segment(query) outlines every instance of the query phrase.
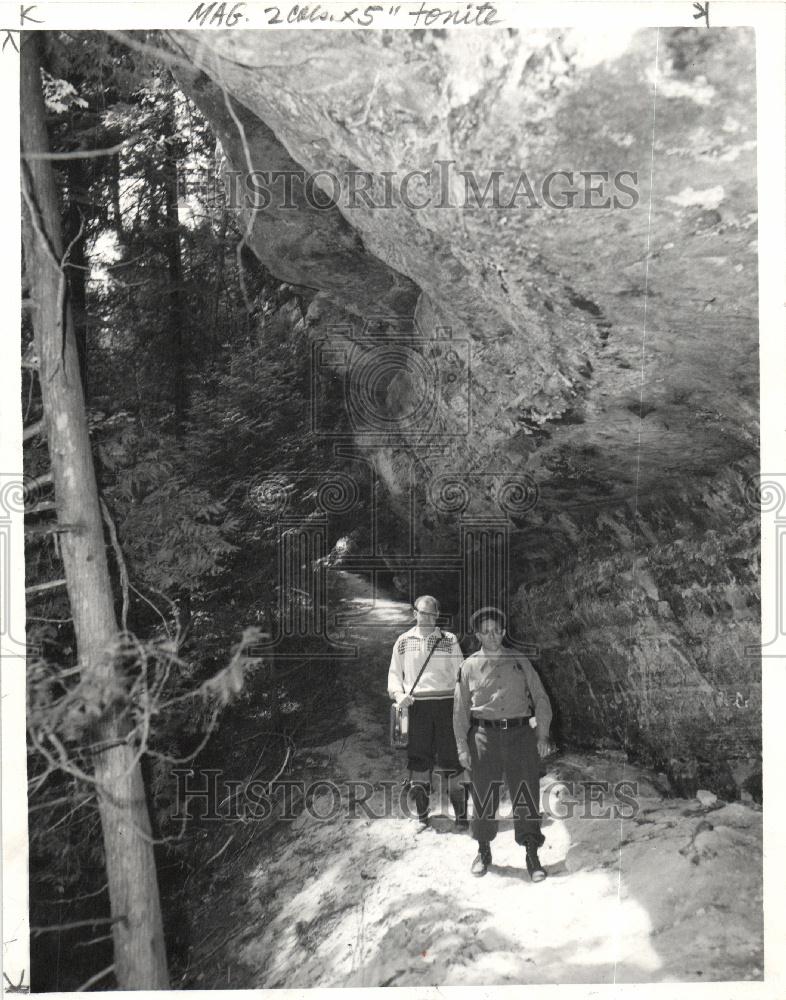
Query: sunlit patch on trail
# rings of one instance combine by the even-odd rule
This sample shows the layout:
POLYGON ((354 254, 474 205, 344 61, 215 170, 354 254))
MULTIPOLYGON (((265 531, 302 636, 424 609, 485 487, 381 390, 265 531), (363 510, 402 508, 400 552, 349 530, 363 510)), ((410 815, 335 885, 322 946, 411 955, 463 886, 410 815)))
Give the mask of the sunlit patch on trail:
MULTIPOLYGON (((392 599, 378 594, 370 595, 362 593, 354 595, 342 597, 337 605, 336 621, 338 625, 349 625, 361 629, 365 626, 379 626, 408 628, 414 623, 410 604, 404 601, 392 599)), ((343 584, 348 588, 361 588, 366 592, 368 585, 362 578, 354 574, 342 572, 343 584)))

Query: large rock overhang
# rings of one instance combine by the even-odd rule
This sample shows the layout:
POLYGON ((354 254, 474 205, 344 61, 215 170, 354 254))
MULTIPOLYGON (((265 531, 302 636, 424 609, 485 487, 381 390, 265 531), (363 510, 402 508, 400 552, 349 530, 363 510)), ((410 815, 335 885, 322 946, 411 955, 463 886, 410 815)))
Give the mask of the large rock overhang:
MULTIPOLYGON (((394 343, 403 335, 466 346, 468 363, 441 397, 437 418, 414 445, 440 444, 432 470, 455 473, 469 487, 471 511, 493 507, 484 472, 537 484, 537 503, 511 518, 512 608, 517 626, 537 632, 550 681, 571 735, 644 750, 678 776, 685 760, 714 760, 716 787, 740 787, 756 764, 759 718, 758 667, 742 650, 758 638, 758 511, 745 501, 745 484, 758 466, 758 365, 754 37, 748 29, 680 29, 597 35, 572 31, 517 32, 506 30, 452 32, 234 31, 169 33, 168 43, 183 63, 175 72, 215 128, 234 171, 300 171, 336 198, 279 210, 273 204, 247 218, 249 244, 274 275, 317 292, 310 313, 312 334, 348 344, 372 329, 394 343), (497 204, 470 205, 494 186, 500 184, 497 204), (371 199, 348 196, 352 182, 371 192, 371 199), (748 762, 735 772, 728 757, 748 762)), ((386 442, 360 434, 357 441, 370 450, 394 500, 413 453, 412 435, 392 432, 386 442)), ((391 383, 390 405, 408 413, 406 395, 418 392, 415 378, 391 383)), ((440 547, 438 516, 425 526, 440 547)))
POLYGON ((319 289, 361 321, 394 314, 412 316, 418 295, 428 300, 428 321, 472 345, 473 431, 461 446, 472 468, 493 462, 530 471, 554 500, 638 494, 642 506, 698 477, 756 455, 758 410, 755 101, 752 31, 716 31, 708 41, 698 30, 676 30, 642 32, 618 39, 567 32, 452 32, 234 31, 172 33, 169 40, 211 82, 192 77, 192 90, 239 171, 300 169, 322 180, 368 173, 378 205, 386 178, 423 170, 433 184, 449 170, 453 202, 461 204, 467 183, 459 171, 473 171, 481 190, 499 170, 502 206, 520 186, 514 206, 482 208, 411 207, 426 197, 425 181, 408 182, 409 206, 394 192, 394 207, 371 207, 343 191, 329 211, 266 209, 255 216, 249 243, 281 279, 319 289), (543 198, 543 181, 559 169, 572 176, 552 181, 553 202, 574 207, 551 207, 543 198), (525 172, 535 199, 518 182, 525 172))

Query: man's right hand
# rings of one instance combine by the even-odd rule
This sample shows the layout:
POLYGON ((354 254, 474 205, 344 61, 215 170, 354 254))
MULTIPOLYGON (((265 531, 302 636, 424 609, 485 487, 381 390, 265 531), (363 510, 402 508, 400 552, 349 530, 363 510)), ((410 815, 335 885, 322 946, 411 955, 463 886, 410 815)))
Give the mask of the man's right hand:
POLYGON ((467 771, 471 770, 471 762, 469 754, 459 753, 459 762, 463 768, 467 771))
POLYGON ((413 696, 405 693, 401 693, 396 696, 396 702, 397 706, 404 707, 409 706, 413 704, 414 700, 413 696))

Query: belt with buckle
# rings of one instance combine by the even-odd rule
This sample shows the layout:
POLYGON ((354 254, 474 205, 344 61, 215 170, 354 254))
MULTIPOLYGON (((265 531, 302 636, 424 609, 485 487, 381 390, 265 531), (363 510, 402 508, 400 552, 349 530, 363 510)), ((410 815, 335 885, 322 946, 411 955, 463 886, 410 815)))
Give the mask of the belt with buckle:
POLYGON ((477 716, 472 716, 472 722, 482 728, 489 728, 505 730, 529 724, 530 716, 518 717, 507 719, 498 719, 484 718, 477 716))

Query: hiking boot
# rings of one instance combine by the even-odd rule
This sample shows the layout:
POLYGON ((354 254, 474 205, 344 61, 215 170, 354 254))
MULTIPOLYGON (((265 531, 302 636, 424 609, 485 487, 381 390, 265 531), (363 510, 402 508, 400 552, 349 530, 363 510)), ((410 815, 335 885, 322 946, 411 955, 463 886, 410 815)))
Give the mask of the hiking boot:
POLYGON ((459 792, 453 792, 449 797, 455 816, 455 826, 458 832, 462 832, 469 829, 469 822, 467 816, 467 800, 466 795, 459 792))
POLYGON ((410 789, 411 796, 416 810, 419 823, 423 826, 427 826, 429 821, 428 815, 429 809, 429 794, 423 786, 419 785, 413 785, 410 789))
POLYGON ((537 883, 543 880, 548 876, 539 859, 537 847, 531 845, 527 845, 526 850, 526 867, 532 881, 537 883))
POLYGON ((480 877, 486 874, 492 861, 490 845, 488 842, 479 842, 479 851, 472 864, 471 869, 471 873, 475 876, 480 877))

